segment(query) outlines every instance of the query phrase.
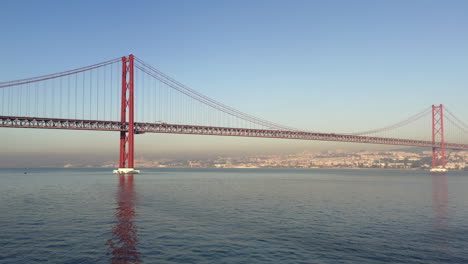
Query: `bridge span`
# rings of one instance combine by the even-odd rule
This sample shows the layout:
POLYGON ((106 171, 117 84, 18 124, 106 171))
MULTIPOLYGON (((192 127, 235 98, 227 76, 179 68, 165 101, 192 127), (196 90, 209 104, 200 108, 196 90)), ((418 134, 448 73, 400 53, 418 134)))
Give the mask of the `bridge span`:
MULTIPOLYGON (((424 147, 440 147, 440 141, 435 144, 431 141, 380 137, 364 136, 347 134, 324 133, 300 131, 258 129, 223 127, 188 125, 161 123, 146 123, 134 122, 134 134, 153 133, 186 134, 193 135, 227 136, 242 137, 272 138, 287 139, 325 141, 376 144, 405 146, 424 147)), ((56 129, 80 130, 128 132, 129 126, 128 122, 92 120, 63 119, 51 118, 25 117, 0 116, 0 127, 21 128, 56 129)), ((455 150, 468 150, 468 144, 463 144, 451 143, 445 142, 445 148, 455 150)))
POLYGON ((434 105, 398 123, 381 128, 351 134, 311 132, 286 126, 253 116, 230 107, 186 86, 132 55, 130 55, 71 70, 13 81, 0 82, 0 127, 9 128, 64 129, 75 130, 112 131, 120 133, 120 149, 118 173, 134 172, 134 135, 146 133, 159 133, 287 139, 409 146, 432 148, 432 169, 446 170, 445 149, 458 150, 468 150, 468 125, 442 105, 434 105), (413 124, 410 134, 400 134, 398 128, 407 129, 413 124), (386 133, 395 131, 399 132, 392 135, 386 133), (446 137, 448 130, 451 137, 446 137), (164 120, 159 123, 153 120, 164 120))

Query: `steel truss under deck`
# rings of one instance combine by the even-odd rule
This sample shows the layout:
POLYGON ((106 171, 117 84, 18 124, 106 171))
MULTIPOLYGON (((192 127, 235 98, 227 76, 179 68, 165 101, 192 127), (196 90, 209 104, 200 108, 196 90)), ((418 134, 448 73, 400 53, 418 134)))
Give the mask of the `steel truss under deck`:
MULTIPOLYGON (((135 134, 152 133, 186 134, 197 135, 207 135, 226 136, 249 137, 289 139, 324 141, 345 142, 373 144, 396 145, 407 146, 428 147, 433 148, 435 144, 431 141, 390 138, 328 133, 321 133, 297 131, 257 129, 188 125, 160 123, 141 123, 135 122, 134 129, 135 134)), ((29 117, 0 116, 0 127, 22 128, 58 129, 81 130, 108 131, 128 131, 128 122, 123 123, 118 121, 85 120, 29 117)), ((449 143, 445 142, 445 149, 462 150, 468 150, 468 144, 463 144, 449 143)), ((441 144, 436 142, 435 145, 437 147, 441 144)))

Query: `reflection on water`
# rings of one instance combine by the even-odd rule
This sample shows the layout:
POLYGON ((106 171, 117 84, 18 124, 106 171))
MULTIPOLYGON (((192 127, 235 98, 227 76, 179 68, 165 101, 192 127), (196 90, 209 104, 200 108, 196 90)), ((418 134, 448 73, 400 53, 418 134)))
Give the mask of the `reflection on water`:
POLYGON ((115 212, 116 221, 112 231, 113 237, 106 242, 111 251, 111 257, 109 261, 111 263, 141 263, 140 254, 136 247, 138 243, 137 232, 137 228, 133 221, 135 215, 134 202, 135 204, 134 175, 119 175, 119 186, 117 194, 117 203, 118 205, 115 212))
POLYGON ((435 224, 439 227, 448 227, 448 196, 447 177, 446 173, 432 173, 433 193, 433 207, 435 220, 435 224))
POLYGON ((448 190, 447 177, 446 173, 432 173, 432 183, 433 187, 432 200, 432 204, 434 219, 435 234, 434 241, 435 249, 442 255, 438 257, 447 257, 449 253, 449 236, 448 201, 448 190))

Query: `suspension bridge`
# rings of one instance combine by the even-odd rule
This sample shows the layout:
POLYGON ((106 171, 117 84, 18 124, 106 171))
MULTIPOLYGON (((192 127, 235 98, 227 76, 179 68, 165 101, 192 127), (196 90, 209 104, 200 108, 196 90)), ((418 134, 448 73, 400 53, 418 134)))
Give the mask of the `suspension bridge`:
POLYGON ((121 174, 139 172, 135 167, 134 135, 146 133, 161 133, 291 139, 377 144, 422 147, 432 149, 432 170, 437 171, 444 171, 446 166, 446 150, 468 150, 468 125, 443 105, 433 105, 399 122, 378 129, 356 132, 324 133, 308 131, 279 124, 247 114, 213 99, 179 82, 133 55, 129 55, 100 63, 58 73, 11 81, 0 82, 0 127, 17 128, 61 129, 107 131, 120 132, 120 145, 119 168, 113 172, 121 174))

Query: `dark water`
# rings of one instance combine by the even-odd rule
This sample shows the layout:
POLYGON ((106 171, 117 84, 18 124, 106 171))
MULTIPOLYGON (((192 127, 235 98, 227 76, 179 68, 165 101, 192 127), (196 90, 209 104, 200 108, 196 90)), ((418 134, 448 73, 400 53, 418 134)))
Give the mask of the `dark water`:
POLYGON ((145 169, 143 174, 123 178, 112 174, 107 170, 74 170, 30 169, 26 175, 23 170, 0 170, 0 263, 7 263, 274 263, 468 263, 468 173, 451 172, 446 175, 433 176, 427 172, 335 170, 155 170, 145 169))

